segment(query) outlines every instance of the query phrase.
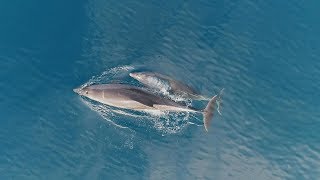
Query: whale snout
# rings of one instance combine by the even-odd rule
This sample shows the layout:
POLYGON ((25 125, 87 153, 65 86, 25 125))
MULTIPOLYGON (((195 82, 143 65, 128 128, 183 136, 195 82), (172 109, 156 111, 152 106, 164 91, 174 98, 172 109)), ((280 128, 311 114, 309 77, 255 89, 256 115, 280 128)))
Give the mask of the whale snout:
POLYGON ((74 88, 73 91, 78 94, 79 94, 81 89, 79 88, 74 88))

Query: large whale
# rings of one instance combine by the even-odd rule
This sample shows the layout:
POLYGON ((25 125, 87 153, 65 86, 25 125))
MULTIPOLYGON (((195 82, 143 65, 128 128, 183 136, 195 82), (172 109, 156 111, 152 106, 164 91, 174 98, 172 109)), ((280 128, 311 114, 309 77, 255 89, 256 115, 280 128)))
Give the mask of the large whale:
POLYGON ((195 90, 189 86, 179 81, 173 79, 168 76, 159 73, 153 72, 133 72, 129 74, 129 75, 143 84, 148 87, 159 90, 163 91, 163 90, 168 92, 172 94, 180 96, 184 98, 188 98, 196 100, 210 100, 210 98, 201 95, 195 90))
POLYGON ((107 105, 126 109, 130 109, 140 111, 152 110, 161 111, 182 111, 189 112, 202 113, 205 130, 208 131, 209 125, 213 117, 216 101, 219 97, 216 95, 212 97, 205 108, 201 110, 196 108, 188 107, 182 104, 169 99, 167 99, 155 94, 153 94, 141 88, 133 86, 121 84, 101 84, 97 85, 92 85, 82 88, 77 88, 73 91, 80 95, 107 105))

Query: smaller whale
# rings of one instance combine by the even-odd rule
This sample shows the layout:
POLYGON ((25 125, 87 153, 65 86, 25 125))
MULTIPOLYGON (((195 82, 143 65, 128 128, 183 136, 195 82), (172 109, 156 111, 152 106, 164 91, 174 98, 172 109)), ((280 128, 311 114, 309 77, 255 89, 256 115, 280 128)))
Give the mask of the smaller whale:
POLYGON ((209 125, 213 117, 216 101, 216 100, 221 98, 217 95, 211 98, 207 105, 205 109, 197 109, 192 107, 188 107, 183 104, 163 97, 159 95, 153 94, 141 88, 129 85, 119 84, 100 84, 98 85, 91 85, 86 87, 74 89, 74 93, 75 92, 80 95, 101 103, 111 106, 121 108, 134 110, 141 111, 148 111, 153 110, 181 112, 182 111, 187 112, 202 113, 205 130, 208 131, 209 125))
POLYGON ((201 95, 195 90, 189 86, 179 81, 173 79, 168 76, 159 73, 153 72, 134 72, 129 74, 131 77, 137 80, 141 83, 150 88, 156 89, 162 91, 166 91, 170 93, 171 94, 179 96, 183 98, 185 98, 197 100, 210 100, 210 98, 201 95))

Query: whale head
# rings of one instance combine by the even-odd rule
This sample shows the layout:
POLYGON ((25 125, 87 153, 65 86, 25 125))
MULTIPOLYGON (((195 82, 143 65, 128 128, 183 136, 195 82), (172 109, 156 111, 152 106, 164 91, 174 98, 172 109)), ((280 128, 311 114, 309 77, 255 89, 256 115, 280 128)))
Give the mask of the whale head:
POLYGON ((84 96, 88 95, 90 90, 86 87, 82 88, 77 88, 73 89, 74 92, 82 96, 84 96))
POLYGON ((85 87, 82 87, 73 89, 74 92, 81 96, 88 97, 88 98, 92 98, 92 96, 97 96, 99 92, 95 89, 94 89, 89 86, 85 87))

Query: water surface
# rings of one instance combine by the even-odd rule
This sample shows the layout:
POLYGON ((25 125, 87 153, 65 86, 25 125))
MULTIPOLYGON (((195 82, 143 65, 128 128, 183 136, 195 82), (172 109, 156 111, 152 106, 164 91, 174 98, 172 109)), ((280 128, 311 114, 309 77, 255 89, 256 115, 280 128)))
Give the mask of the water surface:
POLYGON ((5 1, 0 2, 0 90, 0 124, 0 179, 170 179, 320 179, 320 153, 320 98, 318 94, 320 85, 320 46, 318 14, 319 1, 276 1, 272 2, 244 0, 227 1, 138 1, 93 0, 70 2, 60 0, 49 2, 30 0, 25 2, 5 1), (71 90, 85 83, 123 82, 140 85, 128 77, 130 70, 150 70, 163 73, 194 87, 206 96, 213 96, 220 88, 225 87, 223 116, 215 116, 209 132, 204 131, 201 115, 185 114, 146 114, 107 107, 82 99, 71 90))

